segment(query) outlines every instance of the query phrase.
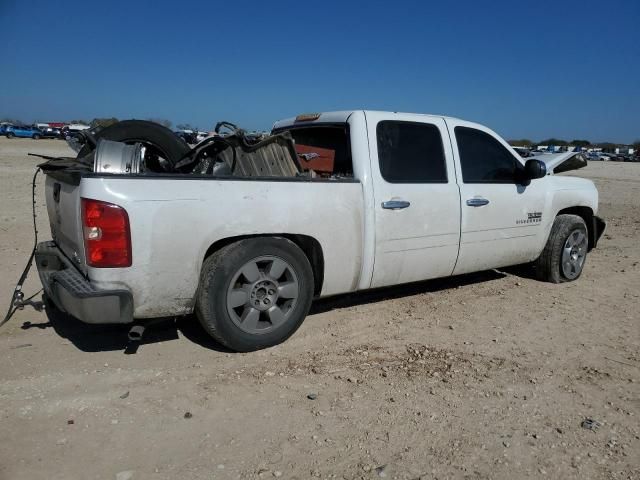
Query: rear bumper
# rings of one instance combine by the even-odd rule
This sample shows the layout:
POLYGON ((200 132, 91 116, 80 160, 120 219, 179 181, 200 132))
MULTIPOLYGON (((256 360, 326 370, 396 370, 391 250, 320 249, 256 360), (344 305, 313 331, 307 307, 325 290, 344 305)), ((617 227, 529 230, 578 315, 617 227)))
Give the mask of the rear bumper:
POLYGON ((41 282, 45 293, 59 309, 86 323, 97 324, 122 323, 131 323, 133 319, 133 301, 131 293, 127 290, 99 290, 94 287, 61 252, 54 242, 43 242, 38 244, 35 256, 35 260, 41 282))

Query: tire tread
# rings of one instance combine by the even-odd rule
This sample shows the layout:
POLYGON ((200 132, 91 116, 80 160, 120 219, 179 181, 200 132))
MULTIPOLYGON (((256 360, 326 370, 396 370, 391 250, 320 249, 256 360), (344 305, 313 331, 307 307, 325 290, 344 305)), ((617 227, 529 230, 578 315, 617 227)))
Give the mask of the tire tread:
POLYGON ((230 253, 237 244, 230 244, 215 252, 205 260, 202 267, 197 297, 196 308, 196 315, 203 328, 219 343, 228 348, 232 348, 221 334, 216 327, 216 321, 206 321, 206 319, 215 319, 215 311, 211 307, 212 303, 209 298, 211 294, 210 288, 210 281, 218 274, 221 267, 221 260, 230 253))
MULTIPOLYGON (((556 217, 553 224, 546 244, 541 254, 534 264, 536 275, 539 280, 554 283, 560 283, 570 281, 561 274, 561 258, 564 243, 570 232, 578 226, 581 226, 587 234, 587 227, 582 217, 575 215, 563 214, 556 217)), ((574 280, 580 277, 579 274, 574 280)))

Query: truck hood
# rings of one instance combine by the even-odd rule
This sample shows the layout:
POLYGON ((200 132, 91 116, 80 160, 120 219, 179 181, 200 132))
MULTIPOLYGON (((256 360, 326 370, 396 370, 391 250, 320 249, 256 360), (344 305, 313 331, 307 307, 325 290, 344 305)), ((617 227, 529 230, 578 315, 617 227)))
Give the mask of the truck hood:
POLYGON ((576 170, 587 166, 587 161, 583 154, 579 152, 563 152, 565 153, 551 154, 545 154, 526 158, 529 159, 536 159, 542 161, 546 164, 547 172, 552 174, 556 173, 560 173, 572 170, 576 170))

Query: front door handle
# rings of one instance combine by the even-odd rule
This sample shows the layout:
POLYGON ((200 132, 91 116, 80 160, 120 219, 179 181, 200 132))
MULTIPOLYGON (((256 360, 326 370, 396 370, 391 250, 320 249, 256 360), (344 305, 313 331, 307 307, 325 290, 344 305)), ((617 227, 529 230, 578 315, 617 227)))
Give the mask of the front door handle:
POLYGON ((476 197, 469 199, 466 202, 467 206, 478 207, 486 205, 490 203, 489 200, 481 197, 476 197))
POLYGON ((390 200, 388 201, 382 202, 382 208, 385 209, 397 210, 406 208, 410 206, 410 202, 401 200, 390 200))

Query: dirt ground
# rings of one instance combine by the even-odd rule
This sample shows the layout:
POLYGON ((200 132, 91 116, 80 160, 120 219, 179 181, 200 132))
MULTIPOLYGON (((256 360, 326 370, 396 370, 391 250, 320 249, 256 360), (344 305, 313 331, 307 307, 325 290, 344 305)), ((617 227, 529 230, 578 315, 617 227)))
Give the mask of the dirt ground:
MULTIPOLYGON (((302 328, 282 346, 242 355, 225 351, 208 338, 192 317, 160 322, 136 351, 125 351, 127 327, 86 325, 67 317, 24 309, 0 330, 0 479, 110 479, 393 478, 404 479, 487 478, 640 479, 640 235, 640 164, 594 162, 574 174, 593 179, 600 190, 601 214, 609 223, 599 247, 590 254, 583 276, 577 282, 559 285, 540 283, 517 271, 494 271, 317 302, 302 328), (601 425, 594 431, 580 425, 588 417, 601 425)), ((0 298, 5 309, 33 242, 30 208, 31 177, 38 160, 26 153, 63 154, 68 151, 64 141, 0 138, 0 266, 0 298)), ((41 239, 50 239, 41 188, 37 201, 41 239)), ((26 286, 27 294, 39 288, 35 272, 26 286)))

